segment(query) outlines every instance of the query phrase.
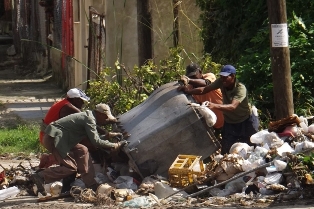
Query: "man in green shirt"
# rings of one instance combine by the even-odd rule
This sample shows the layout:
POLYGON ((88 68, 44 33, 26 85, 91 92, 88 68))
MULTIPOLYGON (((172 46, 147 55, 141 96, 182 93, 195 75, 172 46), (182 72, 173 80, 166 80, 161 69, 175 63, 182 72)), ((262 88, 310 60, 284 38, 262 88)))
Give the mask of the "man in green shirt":
POLYGON ((102 126, 107 124, 111 121, 114 121, 115 117, 111 113, 109 106, 105 104, 98 104, 93 112, 89 110, 69 115, 49 124, 45 130, 45 134, 43 138, 43 145, 49 152, 53 154, 59 166, 54 167, 50 167, 36 174, 31 174, 31 178, 36 184, 40 193, 46 195, 43 185, 44 182, 49 183, 54 182, 69 176, 77 172, 79 173, 86 187, 95 190, 97 189, 98 185, 94 178, 95 177, 95 173, 91 158, 87 147, 81 144, 80 143, 82 139, 87 137, 90 142, 96 147, 106 148, 108 149, 117 150, 122 146, 126 144, 126 141, 116 143, 112 143, 108 141, 110 133, 100 136, 97 131, 97 125, 102 126))
POLYGON ((258 131, 258 127, 256 127, 252 124, 258 124, 258 118, 252 115, 251 105, 249 103, 248 99, 247 90, 244 84, 240 83, 236 78, 236 69, 231 65, 225 65, 221 70, 220 74, 220 78, 208 85, 204 87, 195 88, 189 90, 187 87, 183 86, 178 87, 178 90, 183 92, 187 94, 191 94, 196 95, 205 94, 213 90, 220 89, 222 93, 223 99, 223 104, 209 103, 208 107, 211 109, 214 108, 223 111, 224 117, 224 123, 222 131, 221 154, 229 153, 229 151, 232 145, 237 142, 243 142, 252 145, 250 141, 250 136, 258 131))

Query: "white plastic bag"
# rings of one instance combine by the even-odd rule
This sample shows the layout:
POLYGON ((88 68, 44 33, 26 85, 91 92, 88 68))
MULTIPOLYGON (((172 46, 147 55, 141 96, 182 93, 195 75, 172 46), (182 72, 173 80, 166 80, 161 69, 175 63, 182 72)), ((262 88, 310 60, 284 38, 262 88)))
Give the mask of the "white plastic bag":
POLYGON ((276 149, 278 154, 278 155, 282 156, 286 156, 285 153, 294 153, 295 151, 286 141, 284 144, 276 149))
POLYGON ((11 187, 0 190, 0 200, 4 200, 8 198, 12 198, 16 196, 18 193, 19 195, 20 189, 19 191, 18 187, 14 186, 12 187, 11 187))
POLYGON ((200 105, 196 103, 191 103, 191 106, 197 109, 200 113, 205 119, 206 123, 209 127, 211 127, 216 123, 217 119, 217 117, 214 112, 207 107, 207 106, 209 103, 210 102, 206 101, 201 104, 203 105, 200 105))
POLYGON ((114 181, 116 188, 121 189, 126 189, 124 188, 135 190, 137 190, 137 185, 134 183, 133 178, 134 177, 127 176, 120 176, 114 181))
POLYGON ((308 128, 308 132, 313 133, 314 133, 314 124, 311 124, 308 128))
POLYGON ((254 134, 250 137, 250 141, 255 144, 262 144, 264 140, 266 134, 269 134, 268 130, 262 130, 254 134))

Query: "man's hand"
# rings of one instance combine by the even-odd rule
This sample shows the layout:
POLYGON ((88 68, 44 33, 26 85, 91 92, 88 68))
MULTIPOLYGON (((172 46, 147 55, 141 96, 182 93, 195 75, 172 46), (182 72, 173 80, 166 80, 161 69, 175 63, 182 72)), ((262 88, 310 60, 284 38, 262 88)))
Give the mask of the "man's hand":
POLYGON ((216 104, 211 102, 208 102, 207 107, 211 109, 216 108, 216 104))
POLYGON ((119 123, 117 118, 113 119, 109 119, 108 117, 107 122, 110 124, 115 123, 119 123))
POLYGON ((131 136, 132 135, 127 132, 123 132, 122 135, 123 133, 123 138, 127 138, 131 136))
POLYGON ((182 82, 185 86, 188 85, 190 79, 186 76, 184 75, 182 75, 178 82, 182 82))
POLYGON ((116 151, 120 150, 121 147, 125 146, 128 142, 125 140, 123 140, 121 141, 117 143, 116 142, 114 148, 112 148, 112 151, 116 152, 116 151))
POLYGON ((124 136, 123 135, 123 133, 117 132, 109 132, 108 135, 109 138, 118 137, 124 136))
POLYGON ((180 86, 176 89, 179 91, 183 91, 185 94, 188 89, 187 86, 180 86))

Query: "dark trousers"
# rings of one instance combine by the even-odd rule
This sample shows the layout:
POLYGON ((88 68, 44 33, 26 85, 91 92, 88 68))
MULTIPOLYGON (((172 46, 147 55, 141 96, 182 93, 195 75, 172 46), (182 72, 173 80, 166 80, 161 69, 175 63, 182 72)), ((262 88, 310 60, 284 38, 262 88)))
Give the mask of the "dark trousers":
POLYGON ((49 183, 63 179, 76 173, 77 172, 81 174, 81 177, 86 186, 89 187, 96 184, 94 167, 92 163, 92 160, 89 154, 87 147, 81 144, 78 144, 72 148, 69 154, 63 159, 54 145, 54 138, 50 137, 49 135, 45 134, 43 140, 43 145, 49 152, 53 154, 57 162, 58 166, 54 167, 50 167, 42 171, 44 178, 46 183, 49 183))
POLYGON ((232 145, 237 142, 247 143, 247 144, 251 146, 255 145, 250 142, 250 137, 258 131, 257 126, 256 128, 256 123, 258 119, 256 116, 252 115, 244 121, 239 123, 227 123, 225 120, 224 125, 222 131, 222 137, 221 146, 222 146, 221 150, 221 154, 225 154, 230 152, 229 151, 232 145))

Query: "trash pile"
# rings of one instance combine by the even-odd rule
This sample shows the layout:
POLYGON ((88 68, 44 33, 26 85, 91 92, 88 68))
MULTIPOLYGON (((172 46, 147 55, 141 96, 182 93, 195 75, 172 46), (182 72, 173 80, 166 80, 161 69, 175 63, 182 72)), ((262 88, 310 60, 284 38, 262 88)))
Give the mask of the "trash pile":
MULTIPOLYGON (((151 175, 141 179, 125 175, 126 165, 110 165, 105 168, 95 163, 96 174, 95 179, 100 185, 96 191, 86 188, 78 175, 68 195, 72 196, 75 202, 91 203, 97 205, 116 206, 134 208, 160 206, 184 207, 191 206, 210 206, 232 204, 247 206, 258 203, 267 203, 275 201, 290 200, 311 197, 314 185, 313 177, 314 173, 314 124, 308 125, 306 118, 295 115, 278 121, 270 122, 268 130, 262 130, 251 136, 251 141, 256 146, 250 146, 245 143, 235 143, 231 148, 229 154, 224 155, 216 154, 211 156, 212 160, 204 165, 200 156, 186 155, 179 155, 170 167, 167 177, 156 175, 151 175)), ((32 188, 34 184, 27 179, 29 175, 37 170, 32 166, 28 169, 19 168, 3 171, 0 175, 1 188, 0 193, 0 200, 19 195, 20 187, 28 188, 29 194, 37 194, 36 187, 32 188)), ((61 194, 62 182, 55 182, 44 186, 49 196, 42 196, 38 194, 38 201, 49 201, 49 197, 65 197, 61 194)))

